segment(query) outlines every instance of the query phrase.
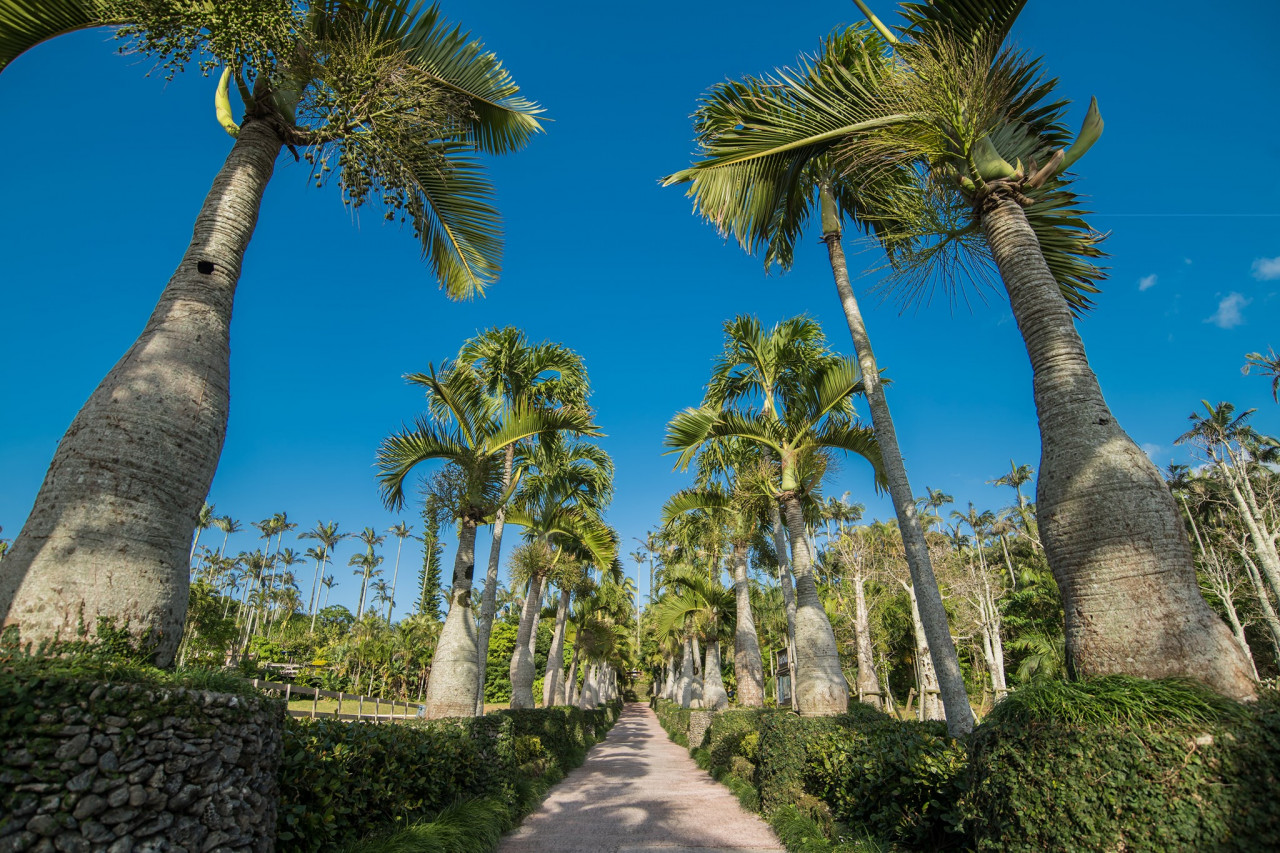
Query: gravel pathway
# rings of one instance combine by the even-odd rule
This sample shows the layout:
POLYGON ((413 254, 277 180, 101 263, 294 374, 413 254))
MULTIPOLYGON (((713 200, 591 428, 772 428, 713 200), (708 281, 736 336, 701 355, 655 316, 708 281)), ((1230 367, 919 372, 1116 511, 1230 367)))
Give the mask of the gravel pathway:
POLYGON ((714 853, 721 850, 742 853, 775 853, 784 849, 761 817, 744 810, 730 791, 697 767, 685 749, 670 741, 647 704, 630 703, 604 741, 591 749, 585 762, 551 790, 541 807, 502 840, 498 853, 644 853, 648 851, 714 853))

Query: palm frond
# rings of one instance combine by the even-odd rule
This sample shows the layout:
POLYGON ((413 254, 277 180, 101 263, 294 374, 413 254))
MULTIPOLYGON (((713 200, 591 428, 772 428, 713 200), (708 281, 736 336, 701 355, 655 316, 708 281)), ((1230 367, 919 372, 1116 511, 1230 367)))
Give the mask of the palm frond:
POLYGON ((100 19, 96 3, 91 0, 0 0, 0 72, 22 53, 53 37, 74 31, 104 24, 100 19))
POLYGON ((460 434, 446 432, 438 425, 420 417, 412 429, 405 429, 383 440, 377 452, 378 479, 384 502, 389 508, 398 509, 403 506, 403 492, 404 480, 413 468, 424 461, 439 459, 451 461, 466 469, 471 465, 474 456, 460 434))
POLYGON ((436 2, 427 7, 423 0, 368 0, 360 5, 366 8, 367 22, 388 40, 398 44, 407 54, 411 62, 438 78, 441 83, 465 98, 472 113, 466 141, 483 151, 501 154, 522 148, 533 134, 541 130, 537 117, 543 110, 519 94, 519 88, 494 53, 485 50, 483 44, 445 21, 436 2))

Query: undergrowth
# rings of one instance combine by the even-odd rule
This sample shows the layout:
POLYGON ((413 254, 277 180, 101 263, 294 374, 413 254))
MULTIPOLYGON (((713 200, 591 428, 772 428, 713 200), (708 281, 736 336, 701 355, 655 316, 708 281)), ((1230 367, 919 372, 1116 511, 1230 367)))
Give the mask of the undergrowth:
POLYGON ((1118 725, 1137 727, 1175 723, 1191 726, 1241 721, 1249 716, 1247 707, 1223 696, 1194 681, 1179 679, 1148 680, 1119 674, 1073 682, 1054 681, 1024 686, 1005 697, 986 718, 986 724, 1024 725, 1036 721, 1049 721, 1083 727, 1102 727, 1118 725))
POLYGON ((512 816, 507 805, 494 798, 481 798, 457 802, 447 807, 430 820, 417 823, 390 834, 369 837, 341 848, 341 853, 488 853, 495 848, 502 834, 511 824, 512 816))

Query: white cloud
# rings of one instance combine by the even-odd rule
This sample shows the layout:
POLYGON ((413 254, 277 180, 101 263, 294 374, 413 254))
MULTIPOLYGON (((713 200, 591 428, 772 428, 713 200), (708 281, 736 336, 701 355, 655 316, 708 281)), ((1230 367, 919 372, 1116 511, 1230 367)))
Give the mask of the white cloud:
POLYGON ((1252 300, 1237 292, 1231 292, 1221 299, 1216 312, 1204 320, 1226 330, 1241 325, 1245 322, 1242 312, 1243 308, 1250 304, 1252 300))
POLYGON ((1157 282, 1157 274, 1152 274, 1141 278, 1138 283, 1138 289, 1141 291, 1145 291, 1154 286, 1157 282))
POLYGON ((1154 464, 1159 464, 1159 456, 1163 453, 1163 449, 1160 445, 1152 443, 1144 443, 1140 445, 1142 450, 1151 460, 1154 464))
POLYGON ((1252 273, 1254 278, 1260 280, 1273 280, 1280 279, 1280 256, 1272 258, 1260 258, 1255 260, 1252 265, 1252 273))
POLYGON ((1191 265, 1193 262, 1191 258, 1184 258, 1184 264, 1189 265, 1191 265))

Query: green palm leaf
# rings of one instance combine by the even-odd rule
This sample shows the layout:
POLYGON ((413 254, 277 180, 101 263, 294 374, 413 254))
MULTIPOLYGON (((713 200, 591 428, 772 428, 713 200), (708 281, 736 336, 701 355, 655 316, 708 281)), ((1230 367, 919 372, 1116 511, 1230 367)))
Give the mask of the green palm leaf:
POLYGON ((77 30, 102 25, 93 0, 0 0, 0 72, 22 53, 53 37, 77 30))
POLYGON ((425 418, 418 418, 413 429, 405 429, 384 439, 377 452, 376 463, 380 488, 385 502, 394 509, 400 509, 404 504, 403 492, 404 480, 416 465, 429 460, 445 460, 453 462, 466 469, 472 466, 474 454, 461 434, 455 431, 451 434, 425 418))

